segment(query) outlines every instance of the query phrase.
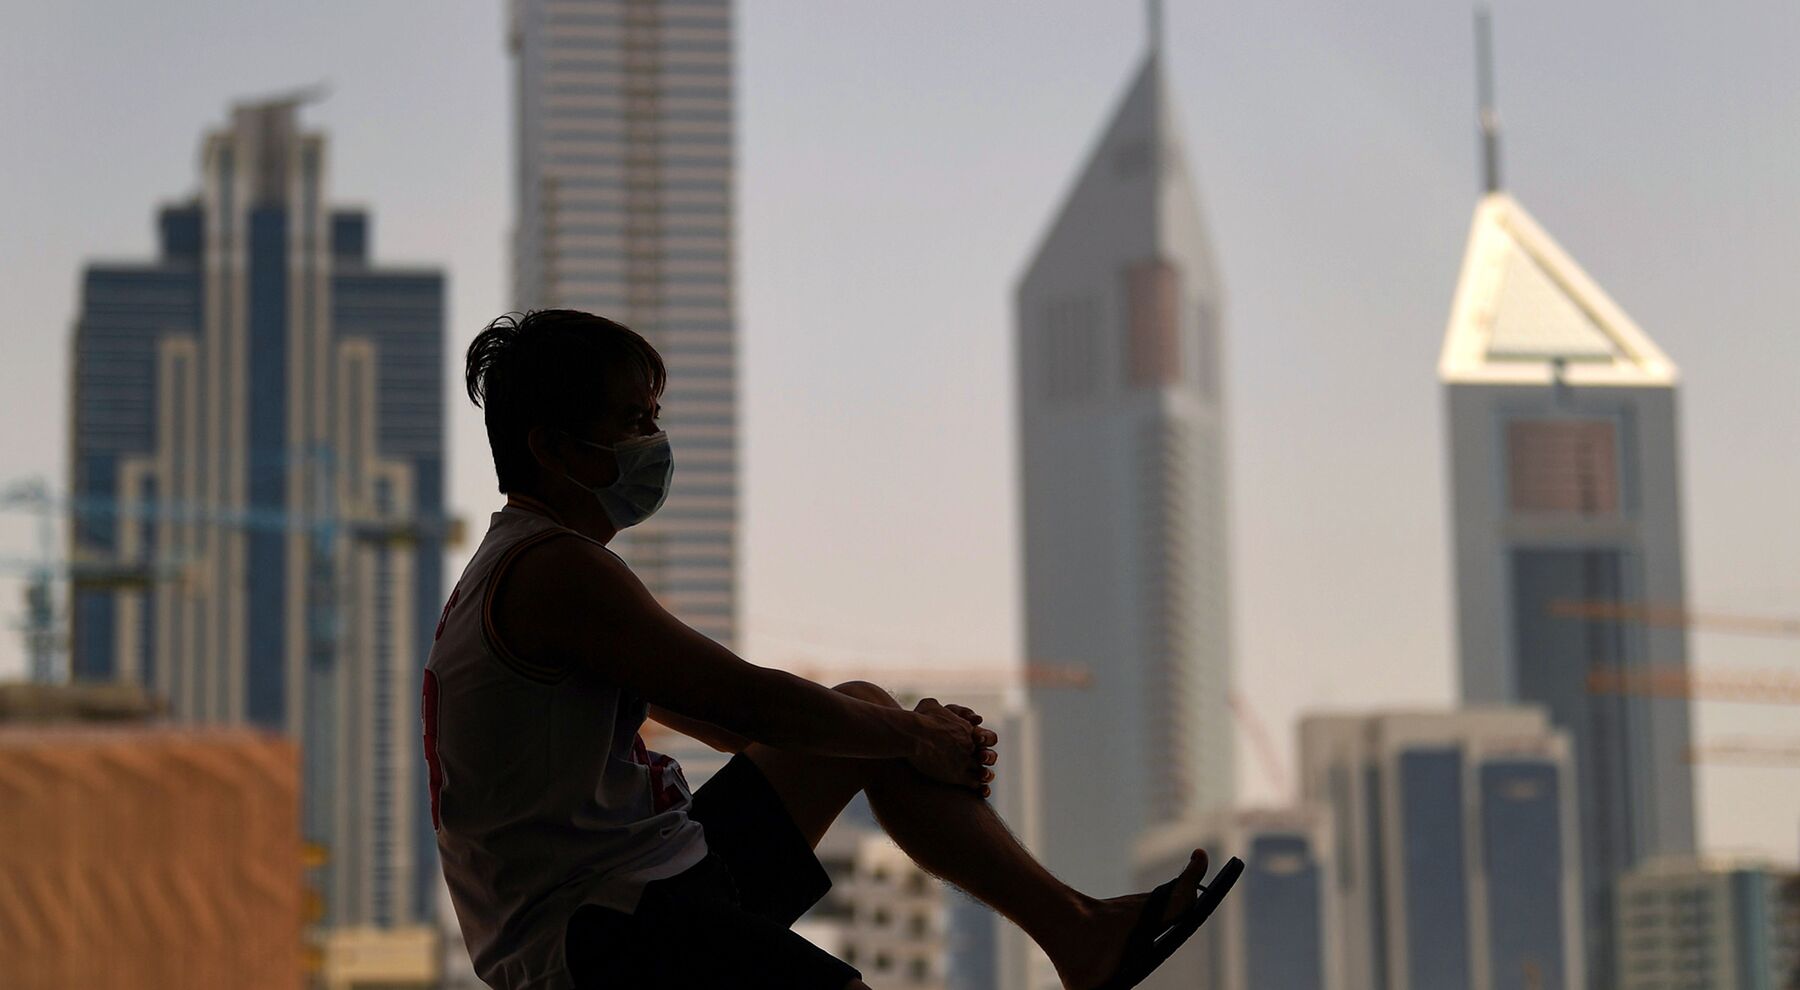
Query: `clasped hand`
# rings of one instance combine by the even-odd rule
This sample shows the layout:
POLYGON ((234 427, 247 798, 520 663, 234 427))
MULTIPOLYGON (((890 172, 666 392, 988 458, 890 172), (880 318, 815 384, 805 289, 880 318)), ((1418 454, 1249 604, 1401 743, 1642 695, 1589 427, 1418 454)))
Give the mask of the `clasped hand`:
POLYGON ((982 716, 965 706, 940 704, 935 698, 925 698, 912 710, 921 717, 922 743, 910 762, 914 767, 933 779, 967 788, 985 799, 990 794, 997 754, 993 747, 998 741, 997 733, 981 727, 982 716))

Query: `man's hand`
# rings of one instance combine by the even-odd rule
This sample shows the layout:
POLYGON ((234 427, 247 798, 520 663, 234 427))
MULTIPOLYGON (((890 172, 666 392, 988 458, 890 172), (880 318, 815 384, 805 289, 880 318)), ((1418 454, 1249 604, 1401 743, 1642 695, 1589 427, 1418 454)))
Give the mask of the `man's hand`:
POLYGON ((995 776, 990 767, 997 761, 997 753, 991 748, 997 741, 997 733, 979 727, 981 716, 964 706, 939 704, 934 698, 925 698, 915 708, 921 730, 918 747, 909 763, 932 779, 968 788, 984 798, 991 793, 988 783, 995 776))

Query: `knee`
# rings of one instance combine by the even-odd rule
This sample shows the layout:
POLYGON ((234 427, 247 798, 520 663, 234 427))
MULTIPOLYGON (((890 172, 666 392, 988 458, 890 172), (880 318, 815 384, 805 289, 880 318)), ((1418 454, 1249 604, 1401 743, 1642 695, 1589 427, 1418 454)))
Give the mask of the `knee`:
POLYGON ((863 701, 895 708, 901 707, 889 692, 874 683, 860 680, 853 680, 835 685, 832 690, 849 695, 863 701))

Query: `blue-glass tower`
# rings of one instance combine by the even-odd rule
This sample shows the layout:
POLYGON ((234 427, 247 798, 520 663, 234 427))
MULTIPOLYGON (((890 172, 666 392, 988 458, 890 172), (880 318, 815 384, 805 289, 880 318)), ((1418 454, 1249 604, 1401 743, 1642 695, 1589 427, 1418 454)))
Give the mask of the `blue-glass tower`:
POLYGON ((160 212, 160 255, 147 263, 91 263, 83 275, 73 349, 72 449, 73 559, 137 565, 142 579, 76 587, 72 599, 72 675, 85 680, 135 679, 163 698, 178 721, 253 723, 300 739, 305 760, 304 835, 329 851, 321 882, 328 925, 400 925, 432 916, 437 869, 418 758, 416 696, 440 598, 444 538, 443 275, 437 270, 377 266, 370 261, 368 213, 327 205, 325 138, 299 129, 297 98, 237 106, 230 124, 203 139, 200 193, 160 212))
POLYGON ((1315 715, 1302 720, 1300 746, 1305 798, 1331 809, 1337 870, 1329 891, 1338 922, 1334 934, 1343 990, 1480 990, 1487 987, 1537 987, 1546 990, 1575 990, 1585 984, 1576 765, 1569 736, 1542 709, 1490 707, 1443 712, 1388 712, 1365 715, 1315 715))

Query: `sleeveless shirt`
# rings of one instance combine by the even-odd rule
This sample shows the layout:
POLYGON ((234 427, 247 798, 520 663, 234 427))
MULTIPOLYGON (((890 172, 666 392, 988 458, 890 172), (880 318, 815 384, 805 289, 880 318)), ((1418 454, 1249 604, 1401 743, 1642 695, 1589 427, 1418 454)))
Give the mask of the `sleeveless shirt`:
MULTIPOLYGON (((492 612, 496 581, 523 549, 550 538, 589 539, 539 512, 511 503, 492 515, 489 529, 444 605, 424 672, 421 711, 431 810, 440 856, 455 912, 478 977, 494 988, 570 988, 562 947, 567 919, 587 903, 633 913, 645 883, 685 871, 707 855, 702 826, 687 815, 691 794, 675 760, 647 750, 639 733, 648 703, 576 662, 560 667, 512 653, 493 631, 492 612)), ((593 628, 594 649, 606 649, 606 630, 593 628)))

